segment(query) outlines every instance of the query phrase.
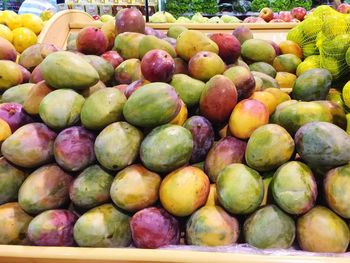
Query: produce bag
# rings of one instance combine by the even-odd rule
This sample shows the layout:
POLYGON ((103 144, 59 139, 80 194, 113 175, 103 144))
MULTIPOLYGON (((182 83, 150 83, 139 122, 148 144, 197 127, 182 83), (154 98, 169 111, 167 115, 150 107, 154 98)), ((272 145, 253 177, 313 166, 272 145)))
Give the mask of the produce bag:
POLYGON ((251 2, 247 0, 235 0, 237 1, 233 1, 232 6, 233 10, 241 13, 246 13, 251 10, 251 2))

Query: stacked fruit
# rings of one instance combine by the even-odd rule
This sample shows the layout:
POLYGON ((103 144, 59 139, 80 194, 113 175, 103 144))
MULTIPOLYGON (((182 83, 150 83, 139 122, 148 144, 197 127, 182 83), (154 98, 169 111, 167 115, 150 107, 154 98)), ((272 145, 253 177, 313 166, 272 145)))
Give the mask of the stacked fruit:
POLYGON ((21 53, 27 48, 37 43, 37 35, 39 35, 42 29, 44 24, 41 18, 35 15, 27 14, 19 15, 12 11, 0 11, 0 36, 6 39, 14 45, 17 51, 17 52, 21 53))
POLYGON ((301 61, 301 49, 293 42, 284 42, 279 46, 272 42, 254 39, 249 29, 242 27, 229 34, 205 34, 178 26, 171 27, 166 35, 146 27, 141 13, 135 9, 126 9, 118 13, 115 24, 108 21, 102 29, 87 27, 69 39, 69 51, 60 51, 51 45, 38 44, 26 49, 15 64, 12 44, 3 45, 0 63, 0 88, 4 91, 0 108, 0 134, 2 140, 0 166, 0 244, 28 244, 46 246, 124 247, 133 243, 136 247, 151 248, 179 244, 184 231, 186 244, 208 246, 230 245, 237 242, 241 232, 245 242, 258 248, 288 248, 292 246, 297 232, 299 246, 304 250, 319 252, 345 252, 349 244, 350 232, 345 220, 350 218, 349 192, 350 178, 350 137, 345 131, 347 122, 343 108, 337 104, 327 100, 332 82, 332 75, 325 69, 308 70, 296 77, 295 73, 301 61), (281 90, 280 86, 292 89, 291 97, 281 90), (19 65, 26 69, 24 75, 19 65))

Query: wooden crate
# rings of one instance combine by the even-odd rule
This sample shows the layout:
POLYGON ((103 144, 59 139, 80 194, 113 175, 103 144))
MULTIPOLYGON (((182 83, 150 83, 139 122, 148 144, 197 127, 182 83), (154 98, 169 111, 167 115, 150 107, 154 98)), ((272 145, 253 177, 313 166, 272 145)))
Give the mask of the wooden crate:
MULTIPOLYGON (((61 48, 65 48, 68 36, 70 32, 77 32, 84 27, 89 26, 95 26, 100 27, 104 24, 100 21, 96 21, 88 14, 78 10, 67 10, 58 13, 47 23, 39 37, 39 43, 46 43, 53 44, 57 47, 61 48)), ((293 23, 269 23, 263 24, 259 23, 255 24, 254 23, 246 24, 241 23, 231 24, 190 24, 181 24, 190 29, 197 30, 207 33, 210 32, 221 32, 232 33, 233 30, 239 26, 244 25, 250 28, 256 38, 268 40, 272 40, 278 43, 285 40, 287 32, 297 24, 293 23)), ((163 31, 167 31, 170 26, 175 24, 165 23, 148 23, 147 26, 163 31)))

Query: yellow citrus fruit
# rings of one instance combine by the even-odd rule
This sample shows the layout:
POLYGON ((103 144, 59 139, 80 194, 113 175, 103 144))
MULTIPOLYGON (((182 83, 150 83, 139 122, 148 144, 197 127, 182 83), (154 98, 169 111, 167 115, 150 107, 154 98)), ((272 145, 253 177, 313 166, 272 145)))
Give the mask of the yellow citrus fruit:
POLYGON ((0 24, 0 37, 2 37, 6 39, 11 42, 12 42, 13 38, 13 35, 11 30, 6 26, 2 24, 0 24))
POLYGON ((182 103, 181 108, 179 112, 176 116, 170 123, 171 124, 173 124, 182 126, 185 122, 187 119, 188 115, 188 111, 186 105, 181 101, 182 103))
POLYGON ((6 16, 7 18, 7 13, 4 11, 0 11, 0 24, 5 24, 6 16))
POLYGON ((21 17, 15 13, 9 13, 6 18, 5 21, 7 26, 12 30, 13 30, 22 26, 21 17))
POLYGON ((21 53, 27 48, 37 43, 37 37, 35 33, 29 29, 22 27, 21 27, 14 30, 13 31, 13 44, 18 52, 21 53))
POLYGON ((346 106, 349 107, 350 107, 350 80, 344 87, 342 92, 343 100, 346 106))
POLYGON ((22 14, 24 15, 20 15, 22 23, 22 27, 25 27, 31 30, 36 34, 40 34, 44 24, 40 17, 32 14, 22 14))
POLYGON ((2 142, 6 139, 12 134, 11 129, 7 122, 2 119, 0 119, 0 142, 2 142))
POLYGON ((294 84, 297 78, 294 74, 286 72, 278 72, 275 78, 278 83, 280 87, 280 88, 291 89, 294 87, 294 84))

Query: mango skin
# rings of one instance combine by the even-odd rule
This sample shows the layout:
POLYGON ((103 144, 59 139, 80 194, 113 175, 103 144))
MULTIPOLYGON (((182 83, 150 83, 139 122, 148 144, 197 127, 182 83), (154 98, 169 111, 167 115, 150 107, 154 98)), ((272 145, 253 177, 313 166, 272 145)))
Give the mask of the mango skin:
POLYGON ((15 62, 8 60, 0 60, 0 90, 4 91, 5 90, 14 86, 21 84, 23 81, 23 76, 21 71, 19 67, 15 62))
POLYGON ((27 175, 24 171, 21 170, 14 166, 10 163, 3 157, 1 157, 0 160, 0 204, 3 204, 11 201, 15 201, 17 198, 19 189, 25 179, 27 175))
POLYGON ((79 55, 66 51, 60 51, 49 54, 43 61, 40 65, 40 69, 44 79, 48 85, 55 89, 65 89, 82 90, 90 87, 96 84, 99 80, 99 74, 84 58, 79 55))
POLYGON ((246 99, 239 102, 234 109, 230 117, 229 124, 229 129, 232 134, 236 137, 240 139, 248 139, 255 130, 261 126, 267 124, 269 121, 269 112, 265 105, 259 101, 250 99, 246 99))
POLYGON ((54 145, 54 154, 56 162, 63 168, 69 171, 79 171, 91 164, 95 161, 94 147, 95 135, 91 132, 80 126, 75 126, 64 130, 59 133, 55 140, 54 145))
POLYGON ((191 132, 183 127, 177 125, 167 124, 158 127, 152 130, 152 132, 148 134, 142 142, 140 150, 140 156, 145 167, 153 171, 163 173, 170 172, 188 163, 191 157, 193 146, 193 141, 191 132))
POLYGON ((110 197, 109 193, 113 178, 110 174, 105 171, 98 165, 92 165, 83 170, 79 175, 73 182, 69 190, 69 194, 70 198, 74 205, 81 208, 88 209, 98 206, 109 201, 110 197))
POLYGON ((130 59, 134 58, 135 59, 140 57, 139 47, 142 39, 146 36, 144 35, 139 33, 133 32, 126 32, 119 34, 115 39, 113 50, 117 51, 124 59, 130 59))
POLYGON ((293 54, 285 54, 278 56, 274 59, 273 64, 273 65, 277 72, 286 72, 295 74, 298 66, 302 62, 300 58, 293 54))
POLYGON ((292 218, 291 218, 277 207, 278 206, 273 205, 269 205, 262 208, 257 211, 246 220, 244 224, 243 230, 246 242, 251 245, 258 248, 263 249, 285 249, 289 248, 293 244, 295 237, 295 224, 292 218))
POLYGON ((5 158, 13 163, 22 167, 28 168, 32 168, 37 167, 50 161, 53 157, 53 148, 54 140, 56 137, 56 133, 51 130, 45 125, 41 123, 33 123, 25 125, 20 128, 2 143, 1 152, 5 158))
MULTIPOLYGON (((220 206, 220 203, 218 199, 217 190, 216 184, 211 184, 207 200, 205 206, 220 206)), ((198 165, 197 167, 199 168, 198 165)), ((193 166, 195 166, 194 164, 193 166)), ((202 170, 204 170, 203 168, 202 170)))
POLYGON ((317 186, 316 181, 310 168, 306 165, 300 162, 292 161, 281 166, 275 173, 272 181, 270 185, 270 188, 275 201, 286 213, 299 215, 307 212, 314 207, 317 197, 317 186))
POLYGON ((23 103, 23 107, 26 112, 32 115, 36 115, 39 114, 39 110, 40 104, 43 98, 53 90, 46 84, 44 80, 35 84, 30 90, 26 98, 23 103))
POLYGON ((297 222, 297 232, 298 242, 301 248, 305 251, 331 253, 345 253, 349 244, 350 234, 349 229, 346 223, 338 216, 333 212, 327 208, 322 206, 317 206, 306 214, 299 218, 297 222))
POLYGON ((2 96, 2 102, 13 102, 18 103, 23 105, 23 104, 31 90, 34 85, 33 83, 24 83, 26 84, 21 84, 10 88, 3 93, 2 96))
POLYGON ((174 48, 171 44, 164 40, 163 40, 151 35, 146 35, 148 36, 143 37, 140 42, 139 45, 139 53, 140 59, 149 51, 155 49, 159 49, 163 50, 167 52, 174 58, 177 56, 176 52, 174 48))
POLYGON ((180 242, 180 233, 179 224, 176 218, 167 213, 164 209, 155 207, 151 207, 142 210, 136 213, 132 218, 130 223, 133 240, 136 247, 141 248, 157 248, 168 245, 178 245, 180 242))
POLYGON ((241 49, 241 55, 245 61, 252 62, 261 62, 272 63, 275 58, 276 54, 275 50, 272 45, 268 42, 264 40, 256 39, 248 39, 242 44, 241 49))
POLYGON ((60 89, 52 92, 45 96, 42 100, 39 107, 39 114, 42 120, 50 127, 54 129, 60 129, 65 128, 71 126, 79 121, 81 109, 85 101, 84 97, 72 90, 66 89, 60 89))
POLYGON ((329 171, 326 176, 324 180, 324 190, 327 203, 330 208, 338 214, 344 218, 350 219, 350 211, 349 200, 350 196, 347 190, 349 186, 350 178, 350 166, 349 164, 336 168, 329 171))
POLYGON ((54 52, 58 51, 58 50, 54 45, 50 44, 39 43, 32 46, 31 46, 24 51, 23 51, 19 57, 18 63, 30 71, 33 71, 35 67, 39 65, 48 55, 54 52))
POLYGON ((122 117, 123 108, 127 100, 124 94, 120 91, 116 89, 109 88, 107 89, 102 89, 97 91, 87 98, 83 106, 82 107, 80 116, 82 123, 86 128, 94 130, 99 130, 114 122, 121 121, 122 117))
POLYGON ((209 193, 210 185, 209 179, 203 171, 198 168, 191 166, 186 166, 188 167, 180 168, 167 175, 163 180, 160 186, 159 194, 161 203, 166 210, 173 215, 182 217, 190 215, 197 209, 205 204, 209 193), (177 194, 181 191, 181 195, 177 194))
POLYGON ((30 214, 38 214, 46 210, 55 209, 60 207, 68 201, 69 188, 73 178, 62 170, 60 167, 54 164, 50 164, 42 167, 36 170, 28 176, 20 188, 18 195, 18 201, 23 210, 30 214), (36 192, 32 192, 34 188, 36 192))
POLYGON ((104 82, 102 83, 107 83, 111 80, 114 75, 114 69, 111 63, 101 57, 93 55, 88 55, 83 57, 87 62, 88 60, 89 64, 93 66, 98 73, 99 75, 100 81, 104 82))
POLYGON ((77 221, 74 227, 73 233, 74 235, 74 239, 80 247, 125 247, 129 246, 131 242, 130 217, 116 209, 112 204, 106 204, 99 206, 92 209, 83 214, 77 221))
POLYGON ((219 49, 216 43, 211 40, 203 33, 199 31, 191 30, 184 30, 177 38, 176 47, 176 51, 178 55, 178 56, 187 61, 188 61, 197 53, 201 51, 209 51, 214 53, 217 54, 219 53, 219 49))
POLYGON ((222 246, 235 244, 237 240, 239 235, 239 224, 237 220, 224 211, 221 207, 217 206, 205 206, 196 211, 189 219, 186 225, 186 236, 187 244, 191 245, 206 246, 222 246))
POLYGON ((272 77, 273 78, 275 78, 277 73, 274 67, 269 64, 265 62, 256 62, 254 63, 249 65, 249 69, 252 71, 260 72, 268 75, 272 77))
POLYGON ((161 181, 161 177, 159 175, 148 170, 139 164, 135 164, 125 168, 116 175, 110 188, 110 195, 114 203, 119 207, 127 211, 131 212, 135 212, 150 206, 154 204, 158 199, 158 194, 161 181))
POLYGON ((231 136, 227 136, 218 141, 210 150, 207 155, 205 161, 205 171, 209 177, 211 181, 215 183, 221 171, 228 165, 234 163, 242 163, 244 160, 244 156, 246 149, 247 142, 243 141, 231 136))
POLYGON ((129 59, 124 61, 115 68, 115 78, 118 84, 130 84, 135 81, 140 80, 142 77, 141 67, 141 63, 139 59, 133 58, 135 59, 129 59))
POLYGON ((29 224, 32 219, 32 217, 22 210, 19 204, 15 202, 10 202, 12 203, 7 203, 0 206, 0 222, 2 227, 0 233, 0 244, 5 245, 29 245, 29 240, 27 236, 27 229, 29 224))
POLYGON ((137 158, 143 136, 142 132, 133 126, 125 122, 116 122, 109 125, 104 129, 101 132, 97 137, 95 142, 94 149, 96 157, 100 164, 104 167, 111 170, 120 170, 133 163, 135 160, 137 158))
POLYGON ((34 244, 38 246, 74 246, 75 243, 73 237, 73 227, 75 223, 78 218, 79 217, 72 212, 67 210, 60 210, 49 210, 42 213, 36 216, 30 223, 28 227, 28 236, 30 240, 34 244))
POLYGON ((282 127, 278 125, 274 124, 268 124, 260 127, 253 132, 248 141, 245 156, 246 161, 248 165, 252 168, 262 172, 266 171, 270 171, 277 168, 283 164, 290 160, 294 152, 295 148, 294 140, 286 130, 282 127))
POLYGON ((219 200, 223 207, 229 212, 233 214, 248 214, 254 212, 260 205, 263 199, 264 193, 264 188, 263 181, 258 172, 254 170, 243 164, 239 164, 235 163, 227 166, 220 172, 216 182, 219 200))

